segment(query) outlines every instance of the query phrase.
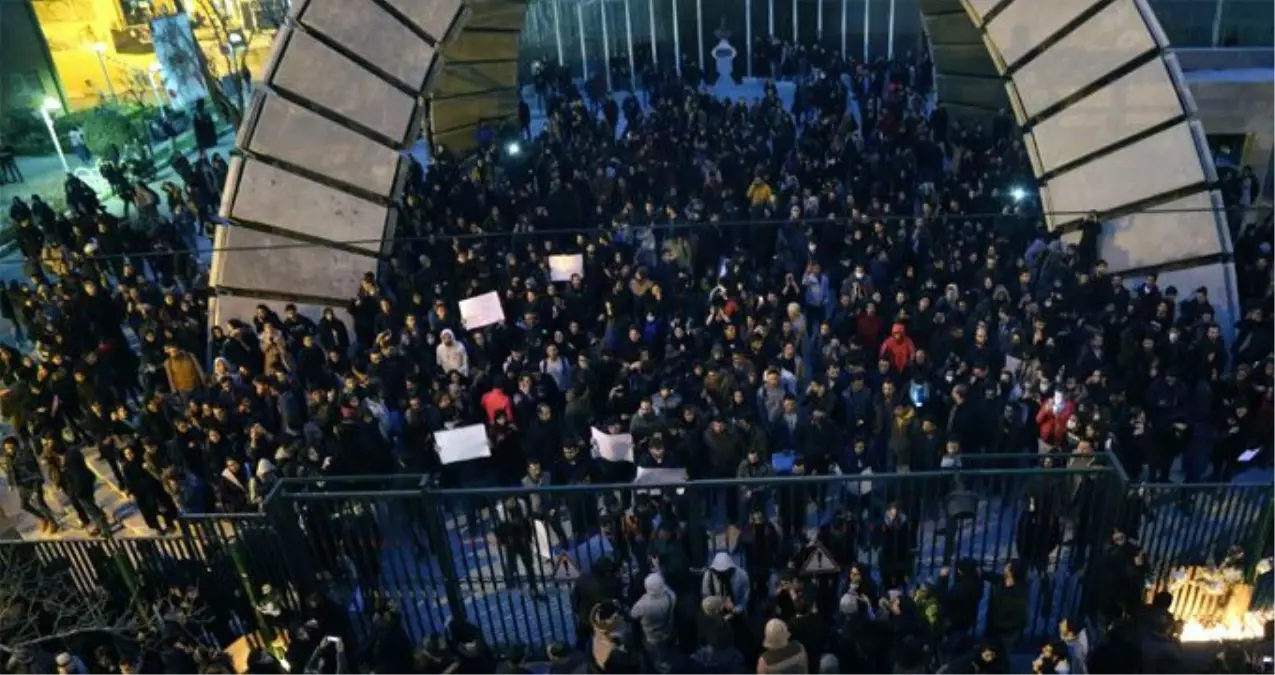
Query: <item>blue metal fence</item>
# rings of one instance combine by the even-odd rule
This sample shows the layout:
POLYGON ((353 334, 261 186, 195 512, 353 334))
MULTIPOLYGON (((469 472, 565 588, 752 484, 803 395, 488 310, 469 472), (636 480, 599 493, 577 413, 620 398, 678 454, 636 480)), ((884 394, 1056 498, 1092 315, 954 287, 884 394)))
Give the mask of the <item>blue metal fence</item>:
POLYGON ((999 570, 1012 558, 1021 561, 1030 582, 1028 639, 1054 634, 1059 619, 1086 606, 1085 570, 1118 526, 1141 544, 1149 559, 1151 588, 1164 588, 1174 568, 1207 560, 1236 545, 1258 555, 1270 546, 1271 498, 1269 486, 1201 485, 1132 486, 1118 465, 1104 454, 1066 458, 1064 466, 1022 468, 1023 457, 988 456, 968 461, 960 471, 702 481, 656 485, 612 484, 537 488, 437 489, 425 475, 284 481, 269 495, 262 514, 185 519, 179 535, 171 538, 18 542, 47 562, 65 566, 85 594, 109 581, 125 593, 153 595, 172 585, 197 582, 232 597, 245 623, 270 628, 254 609, 267 589, 282 607, 296 609, 308 595, 321 594, 349 611, 356 637, 369 633, 374 612, 392 606, 413 639, 440 632, 451 617, 462 616, 479 626, 492 644, 573 642, 579 613, 571 593, 577 577, 594 571, 604 557, 616 566, 621 593, 636 598, 646 572, 659 568, 673 585, 697 598, 703 569, 721 552, 752 577, 756 606, 781 576, 804 577, 822 598, 837 598, 853 565, 875 584, 905 575, 913 587, 937 581, 941 569, 963 560, 984 572, 999 570), (788 542, 820 542, 770 551, 761 545, 772 534, 788 542), (891 509, 900 517, 887 523, 891 509))

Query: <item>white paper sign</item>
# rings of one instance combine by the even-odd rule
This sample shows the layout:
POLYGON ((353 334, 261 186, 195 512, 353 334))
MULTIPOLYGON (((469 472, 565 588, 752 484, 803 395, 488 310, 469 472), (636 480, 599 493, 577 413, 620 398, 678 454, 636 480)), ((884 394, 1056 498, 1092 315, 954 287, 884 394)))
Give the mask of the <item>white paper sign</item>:
POLYGON ((655 484, 668 484, 681 483, 685 482, 685 469, 671 469, 663 468, 655 469, 638 467, 633 483, 642 485, 655 484))
POLYGON ((551 534, 547 525, 542 521, 538 519, 532 519, 536 550, 540 557, 546 560, 553 560, 555 556, 552 545, 551 534))
POLYGON ((1238 461, 1245 463, 1250 462, 1260 454, 1263 448, 1261 446, 1247 450, 1238 456, 1238 461))
POLYGON ((549 256, 548 261, 551 281, 556 282, 570 281, 573 275, 584 276, 584 256, 579 254, 571 255, 555 255, 549 256))
POLYGON ((607 434, 593 427, 591 431, 593 446, 593 457, 612 462, 634 462, 633 441, 631 434, 607 434))
POLYGON ((482 423, 434 433, 438 453, 442 464, 449 464, 487 457, 491 456, 486 429, 482 423))
POLYGON ((505 317, 498 292, 493 291, 485 294, 460 301, 459 306, 462 324, 466 330, 473 330, 501 322, 505 317))

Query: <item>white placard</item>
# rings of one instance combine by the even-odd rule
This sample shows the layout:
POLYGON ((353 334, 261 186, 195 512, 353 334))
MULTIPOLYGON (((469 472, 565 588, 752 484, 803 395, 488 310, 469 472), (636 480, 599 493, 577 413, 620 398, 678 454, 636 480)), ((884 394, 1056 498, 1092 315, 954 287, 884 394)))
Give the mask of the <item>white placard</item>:
POLYGON ((461 300, 459 304, 462 324, 466 330, 473 330, 501 322, 505 317, 498 292, 493 291, 485 294, 461 300))
POLYGON ((684 483, 686 479, 686 474, 685 469, 680 468, 676 469, 660 468, 657 469, 638 467, 632 484, 667 484, 684 483))
POLYGON ((439 431, 435 433, 436 444, 441 463, 445 465, 460 462, 492 456, 491 455, 486 429, 483 424, 476 424, 449 430, 439 431))
POLYGON ((555 556, 552 545, 551 534, 546 523, 538 519, 532 519, 536 549, 541 558, 548 560, 553 560, 555 556))
POLYGON ((634 462, 633 445, 633 439, 631 434, 607 434, 595 428, 591 428, 593 450, 592 453, 594 457, 611 462, 634 462))
POLYGON ((573 254, 571 255, 555 255, 549 256, 548 261, 550 273, 550 280, 554 282, 563 282, 570 281, 573 275, 584 276, 584 258, 582 254, 573 254))
POLYGON ((1238 461, 1245 463, 1250 462, 1260 454, 1263 448, 1261 446, 1247 450, 1238 456, 1238 461))

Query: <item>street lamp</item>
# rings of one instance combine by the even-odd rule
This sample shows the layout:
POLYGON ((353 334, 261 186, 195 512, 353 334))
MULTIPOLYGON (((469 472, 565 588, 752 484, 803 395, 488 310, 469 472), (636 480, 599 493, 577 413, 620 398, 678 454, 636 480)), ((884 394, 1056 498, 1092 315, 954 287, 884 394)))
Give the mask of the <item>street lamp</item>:
POLYGON ((241 50, 246 49, 245 40, 242 32, 236 30, 228 33, 227 40, 227 51, 230 58, 231 68, 237 76, 239 70, 238 53, 241 50))
POLYGON ((109 72, 105 55, 108 49, 107 45, 102 42, 97 42, 89 45, 90 50, 96 53, 101 71, 108 91, 114 101, 118 102, 118 97, 115 91, 109 72))
POLYGON ((40 107, 40 112, 43 120, 49 133, 60 161, 65 172, 69 173, 70 169, 58 137, 50 112, 62 109, 61 103, 57 98, 51 97, 46 97, 43 101, 40 107))

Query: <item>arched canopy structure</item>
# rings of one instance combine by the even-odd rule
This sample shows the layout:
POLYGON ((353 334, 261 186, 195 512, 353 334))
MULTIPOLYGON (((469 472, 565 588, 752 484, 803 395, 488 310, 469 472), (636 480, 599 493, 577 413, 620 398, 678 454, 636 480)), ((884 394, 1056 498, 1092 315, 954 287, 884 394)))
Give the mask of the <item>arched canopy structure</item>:
MULTIPOLYGON (((479 124, 516 115, 517 43, 525 12, 525 2, 433 0, 298 0, 291 25, 280 33, 263 84, 237 140, 238 150, 220 212, 231 225, 219 226, 211 280, 217 291, 214 321, 250 314, 254 305, 293 302, 307 315, 347 303, 365 273, 374 272, 395 225, 405 162, 401 155, 425 129, 439 142, 464 148, 479 124)), ((1099 248, 1114 270, 1133 276, 1155 270, 1165 285, 1206 288, 1225 313, 1218 322, 1230 326, 1236 304, 1230 239, 1221 218, 1213 165, 1188 89, 1151 8, 1142 0, 919 0, 924 25, 932 45, 939 99, 959 118, 1011 110, 1023 128, 1050 227, 1072 231, 1087 211, 1096 211, 1107 220, 1099 248)))
POLYGON ((1232 326, 1237 305, 1231 244, 1219 194, 1213 188, 1218 178, 1190 90, 1151 7, 1143 0, 921 0, 923 19, 932 42, 938 98, 958 117, 976 118, 1010 110, 1019 124, 1038 179, 1047 225, 1078 239, 1075 229, 1088 211, 1097 212, 1104 221, 1099 252, 1113 270, 1134 278, 1155 271, 1162 284, 1188 289, 1204 286, 1226 315, 1218 317, 1221 325, 1232 326))
POLYGON ((227 223, 218 227, 210 281, 217 290, 212 314, 214 322, 250 315, 258 303, 281 309, 286 302, 296 304, 303 313, 317 317, 325 307, 341 308, 355 292, 363 274, 375 272, 384 247, 392 240, 407 162, 403 155, 421 137, 462 150, 472 143, 480 123, 498 124, 517 115, 517 47, 526 3, 510 0, 465 3, 460 0, 296 0, 290 24, 279 33, 261 83, 236 140, 237 149, 219 211, 227 223))

